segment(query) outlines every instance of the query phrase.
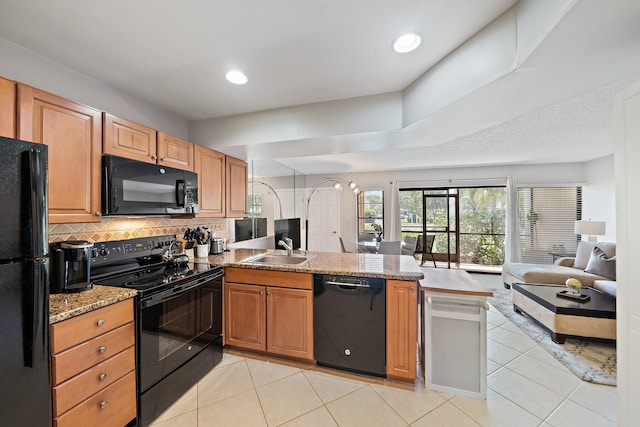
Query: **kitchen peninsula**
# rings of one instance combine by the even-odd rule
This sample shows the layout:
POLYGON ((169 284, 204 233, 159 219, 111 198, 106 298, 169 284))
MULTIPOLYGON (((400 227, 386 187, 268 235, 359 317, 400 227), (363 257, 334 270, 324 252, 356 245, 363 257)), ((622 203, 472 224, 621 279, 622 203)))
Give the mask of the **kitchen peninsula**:
POLYGON ((259 249, 237 249, 223 254, 209 256, 208 262, 225 266, 225 344, 244 349, 310 361, 314 361, 313 300, 314 296, 313 275, 357 276, 363 278, 381 278, 386 280, 386 376, 413 382, 416 376, 418 333, 418 281, 424 276, 416 261, 411 256, 346 253, 310 253, 307 261, 296 264, 284 264, 262 263, 251 261, 264 255, 283 255, 283 251, 259 249))

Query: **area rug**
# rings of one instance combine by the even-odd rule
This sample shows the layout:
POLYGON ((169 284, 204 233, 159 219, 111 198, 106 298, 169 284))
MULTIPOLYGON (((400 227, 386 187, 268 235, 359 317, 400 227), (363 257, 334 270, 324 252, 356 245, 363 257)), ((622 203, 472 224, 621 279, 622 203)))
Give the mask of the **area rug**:
POLYGON ((595 383, 609 385, 616 385, 617 369, 616 349, 615 344, 604 343, 566 338, 565 344, 557 344, 552 341, 548 332, 524 314, 518 314, 513 311, 513 305, 511 299, 511 291, 506 289, 492 289, 495 296, 489 299, 490 304, 522 330, 538 344, 565 366, 573 373, 582 380, 595 383))

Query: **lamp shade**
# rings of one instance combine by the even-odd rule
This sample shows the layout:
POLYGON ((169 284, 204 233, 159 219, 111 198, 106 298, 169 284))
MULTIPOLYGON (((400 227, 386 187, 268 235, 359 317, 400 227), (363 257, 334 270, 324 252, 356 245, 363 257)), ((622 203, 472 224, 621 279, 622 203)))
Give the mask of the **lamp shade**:
POLYGON ((583 234, 590 235, 604 235, 606 231, 606 223, 603 221, 579 220, 575 222, 575 233, 583 235, 583 234))

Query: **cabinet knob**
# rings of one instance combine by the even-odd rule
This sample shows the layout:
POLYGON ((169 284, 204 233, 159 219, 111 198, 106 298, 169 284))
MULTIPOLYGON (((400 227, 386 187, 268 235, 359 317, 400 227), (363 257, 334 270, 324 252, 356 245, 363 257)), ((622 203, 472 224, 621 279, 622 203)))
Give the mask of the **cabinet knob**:
POLYGON ((104 354, 106 351, 106 346, 101 346, 98 350, 98 351, 100 354, 104 354))
POLYGON ((165 157, 161 157, 160 159, 161 161, 165 161, 167 159, 165 157))
POLYGON ((97 326, 103 326, 105 324, 105 320, 103 319, 99 319, 97 322, 97 326))
POLYGON ((267 291, 266 294, 268 296, 272 295, 270 293, 270 292, 267 291))
POLYGON ((99 217, 102 216, 102 212, 100 211, 96 212, 95 215, 99 217))
POLYGON ((100 382, 101 381, 103 381, 107 378, 107 374, 105 373, 101 373, 99 377, 100 382))
POLYGON ((264 292, 262 291, 261 290, 259 294, 260 296, 264 295, 264 292))
POLYGON ((153 160, 157 160, 157 156, 156 155, 152 155, 151 158, 153 160))
POLYGON ((415 291, 415 287, 413 286, 411 286, 410 289, 410 291, 415 291))
POLYGON ((107 406, 108 402, 106 401, 101 401, 99 405, 100 409, 104 409, 107 406))

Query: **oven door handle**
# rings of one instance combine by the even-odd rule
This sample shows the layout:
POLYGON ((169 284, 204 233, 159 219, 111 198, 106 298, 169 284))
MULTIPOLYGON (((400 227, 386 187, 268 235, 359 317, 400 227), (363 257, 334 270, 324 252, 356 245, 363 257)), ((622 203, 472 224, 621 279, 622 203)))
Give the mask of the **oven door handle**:
POLYGON ((142 299, 140 302, 142 308, 150 307, 167 301, 175 297, 181 293, 185 292, 200 286, 209 281, 218 279, 224 276, 224 272, 222 271, 216 274, 188 282, 165 291, 142 299))

